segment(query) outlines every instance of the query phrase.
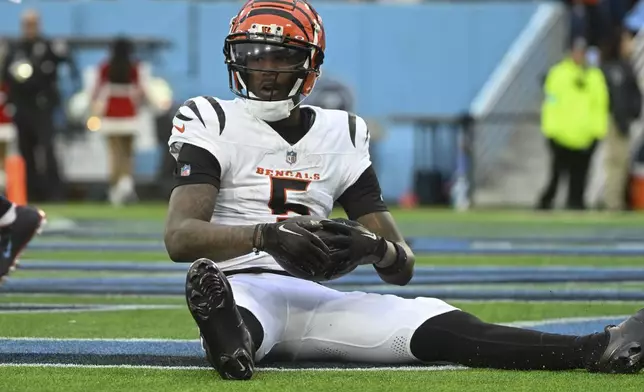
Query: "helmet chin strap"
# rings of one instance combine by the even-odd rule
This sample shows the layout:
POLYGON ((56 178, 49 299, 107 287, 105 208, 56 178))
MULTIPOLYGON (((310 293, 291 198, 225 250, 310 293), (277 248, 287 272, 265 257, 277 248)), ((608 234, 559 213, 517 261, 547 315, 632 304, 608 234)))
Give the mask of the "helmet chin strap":
MULTIPOLYGON (((267 122, 274 122, 283 120, 289 117, 292 110, 296 107, 301 104, 302 100, 297 95, 296 97, 278 101, 264 101, 252 99, 243 99, 247 110, 254 116, 257 118, 267 122)), ((294 95, 296 91, 298 91, 304 79, 298 78, 294 84, 288 96, 294 95)), ((249 90, 240 75, 238 74, 239 79, 243 88, 246 89, 250 98, 260 98, 255 94, 249 90)))
MULTIPOLYGON (((247 110, 254 116, 264 121, 271 122, 276 122, 288 118, 291 112, 296 106, 292 98, 290 99, 278 101, 261 101, 250 99, 243 99, 247 110)), ((255 98, 254 94, 248 93, 251 97, 255 98)))

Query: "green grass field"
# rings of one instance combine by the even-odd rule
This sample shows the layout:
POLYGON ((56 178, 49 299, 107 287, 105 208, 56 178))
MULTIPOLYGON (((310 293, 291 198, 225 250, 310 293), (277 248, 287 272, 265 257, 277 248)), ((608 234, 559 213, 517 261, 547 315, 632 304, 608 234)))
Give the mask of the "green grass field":
MULTIPOLYGON (((259 370, 255 378, 248 382, 223 382, 212 370, 110 367, 49 367, 0 362, 0 391, 185 391, 208 390, 245 391, 423 391, 609 391, 641 391, 644 387, 644 375, 620 376, 589 374, 584 371, 556 372, 522 372, 466 369, 402 370, 259 370)), ((9 305, 44 304, 158 305, 164 308, 129 310, 55 312, 0 312, 0 338, 197 339, 197 333, 182 296, 49 295, 0 293, 0 310, 9 305)), ((610 233, 640 235, 644 243, 644 215, 591 213, 560 213, 540 214, 527 212, 488 211, 461 213, 438 210, 393 211, 406 235, 443 236, 587 236, 610 233)), ((631 314, 643 306, 640 302, 447 301, 490 322, 506 323, 575 317, 620 316, 631 314)), ((418 258, 418 265, 465 266, 540 266, 643 267, 643 257, 587 256, 468 256, 424 255, 418 258)), ((44 207, 52 224, 61 219, 82 220, 93 219, 118 221, 131 230, 137 228, 163 232, 164 205, 147 204, 119 209, 94 204, 44 207)), ((24 264, 37 260, 76 262, 103 261, 170 262, 163 252, 135 252, 43 251, 27 250, 22 258, 24 264)), ((143 276, 139 273, 60 271, 32 271, 20 269, 10 276, 10 281, 31 278, 143 276)), ((504 286, 510 287, 567 288, 617 288, 643 290, 644 283, 569 283, 504 286)))

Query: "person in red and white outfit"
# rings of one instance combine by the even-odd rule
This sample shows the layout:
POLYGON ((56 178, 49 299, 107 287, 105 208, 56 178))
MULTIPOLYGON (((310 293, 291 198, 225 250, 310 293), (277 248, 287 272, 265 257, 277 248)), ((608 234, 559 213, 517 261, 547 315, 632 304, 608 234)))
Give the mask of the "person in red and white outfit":
POLYGON ((10 144, 15 140, 16 132, 12 119, 12 107, 8 103, 8 89, 7 85, 0 81, 0 176, 5 176, 5 171, 4 163, 9 151, 10 144))
POLYGON ((100 132, 107 137, 111 167, 109 199, 112 204, 118 205, 136 199, 133 176, 134 138, 139 128, 139 109, 145 96, 142 84, 142 75, 140 63, 132 58, 133 47, 131 42, 125 38, 117 38, 112 45, 110 57, 99 65, 98 72, 98 79, 92 95, 91 104, 93 116, 98 119, 100 132))

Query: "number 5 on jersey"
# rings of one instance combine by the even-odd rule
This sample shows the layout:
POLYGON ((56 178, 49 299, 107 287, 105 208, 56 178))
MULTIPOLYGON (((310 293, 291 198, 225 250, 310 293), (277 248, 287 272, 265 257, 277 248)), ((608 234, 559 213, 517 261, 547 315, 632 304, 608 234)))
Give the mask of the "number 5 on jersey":
POLYGON ((310 215, 310 209, 305 205, 287 202, 287 192, 305 192, 312 181, 307 180, 287 178, 270 177, 271 181, 271 192, 268 206, 271 210, 273 215, 282 215, 276 219, 279 221, 287 219, 286 215, 290 212, 294 212, 300 215, 310 215))

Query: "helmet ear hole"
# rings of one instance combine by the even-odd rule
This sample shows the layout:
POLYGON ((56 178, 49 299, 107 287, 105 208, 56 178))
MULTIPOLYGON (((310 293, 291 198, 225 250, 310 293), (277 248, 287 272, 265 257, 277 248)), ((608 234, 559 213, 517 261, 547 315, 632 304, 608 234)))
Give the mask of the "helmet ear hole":
POLYGON ((301 90, 301 94, 307 96, 310 94, 316 81, 317 77, 316 73, 312 72, 309 72, 304 79, 301 90))
POLYGON ((318 50, 315 50, 315 54, 313 60, 314 65, 315 63, 315 68, 318 69, 323 63, 324 57, 324 53, 318 50))

